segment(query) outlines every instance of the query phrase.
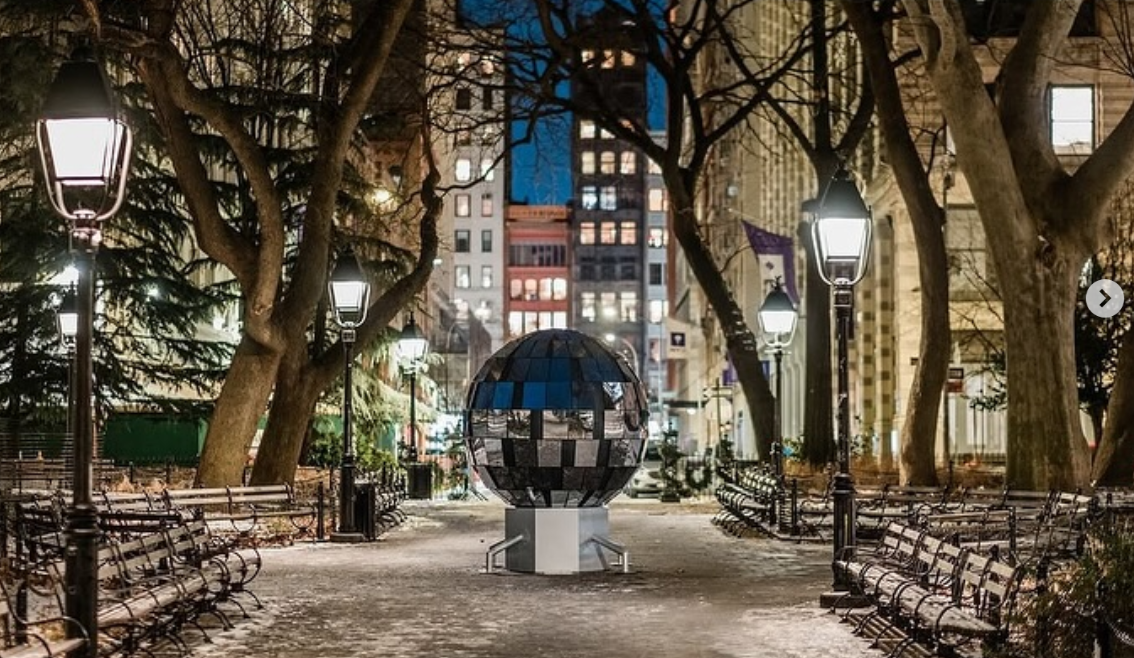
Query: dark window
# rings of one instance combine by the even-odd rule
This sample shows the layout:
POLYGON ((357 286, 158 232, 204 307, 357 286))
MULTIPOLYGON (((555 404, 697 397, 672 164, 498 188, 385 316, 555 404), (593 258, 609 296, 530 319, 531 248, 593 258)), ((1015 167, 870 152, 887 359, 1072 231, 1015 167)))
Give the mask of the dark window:
POLYGON ((595 277, 595 268, 593 264, 581 264, 579 271, 579 279, 583 281, 592 281, 595 277))
POLYGON ((472 103, 472 97, 471 90, 467 88, 460 88, 456 90, 455 105, 456 109, 461 110, 467 110, 471 109, 472 103))
POLYGON ((494 96, 492 88, 484 87, 482 95, 482 108, 485 110, 489 110, 493 109, 494 96))
POLYGON ((470 232, 467 230, 455 230, 454 250, 459 253, 467 253, 471 251, 470 240, 470 232))
POLYGON ((649 263, 649 285, 661 285, 663 282, 663 269, 661 263, 649 263))
POLYGON ((484 253, 491 253, 493 250, 493 235, 491 230, 482 230, 481 237, 481 251, 484 253))
POLYGON ((633 280, 637 278, 636 267, 633 263, 622 263, 620 266, 620 278, 623 280, 633 280))

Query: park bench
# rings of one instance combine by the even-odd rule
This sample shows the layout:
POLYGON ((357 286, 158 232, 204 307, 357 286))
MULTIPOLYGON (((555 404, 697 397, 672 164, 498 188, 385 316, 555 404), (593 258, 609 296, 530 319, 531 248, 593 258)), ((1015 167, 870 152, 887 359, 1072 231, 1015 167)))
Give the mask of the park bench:
POLYGON ((167 509, 187 512, 189 516, 201 516, 208 520, 222 520, 230 522, 237 531, 247 533, 254 529, 256 525, 267 520, 279 518, 286 519, 301 533, 307 533, 314 524, 317 510, 311 505, 298 502, 289 484, 173 490, 165 490, 161 495, 167 509))
POLYGON ((1052 561, 1074 558, 1082 554, 1086 537, 1086 529, 1088 521, 1097 509, 1093 497, 1069 492, 1055 492, 1050 495, 1047 505, 1040 512, 1033 529, 1021 538, 1020 561, 1029 563, 1041 560, 1052 561))
POLYGON ((1018 586, 1017 569, 995 556, 961 548, 918 529, 914 529, 892 522, 886 527, 877 555, 835 561, 835 568, 850 577, 855 584, 854 593, 869 596, 876 608, 867 612, 848 612, 843 618, 856 623, 857 632, 874 632, 876 643, 886 632, 899 631, 901 636, 893 645, 890 655, 898 655, 916 642, 945 654, 977 641, 987 646, 1001 643, 1007 636, 1007 626, 1018 586))
MULTIPOLYGON (((124 539, 102 541, 98 555, 99 608, 97 613, 100 631, 99 641, 102 652, 128 654, 162 640, 167 640, 183 649, 187 648, 179 635, 188 624, 205 633, 198 620, 202 615, 212 614, 227 628, 232 626, 219 604, 231 601, 247 616, 242 605, 231 599, 259 570, 259 553, 253 550, 238 550, 213 538, 203 520, 185 522, 173 514, 174 523, 149 526, 154 530, 124 539)), ((28 561, 23 568, 41 582, 52 582, 55 605, 62 606, 63 560, 28 561)))
POLYGON ((738 535, 746 528, 755 528, 767 532, 774 532, 778 523, 776 510, 782 496, 782 488, 778 479, 775 475, 759 469, 751 469, 740 474, 736 483, 721 483, 715 491, 715 495, 722 508, 713 521, 731 534, 738 535))
POLYGON ((84 647, 90 642, 84 628, 75 620, 65 616, 57 616, 38 619, 28 619, 26 611, 21 614, 17 609, 15 591, 24 587, 22 580, 11 578, 15 574, 9 573, 8 578, 0 579, 3 596, 0 600, 0 620, 2 620, 5 635, 3 648, 0 648, 0 658, 49 658, 57 656, 64 656, 73 651, 84 647), (78 637, 60 638, 46 628, 42 633, 35 630, 41 627, 53 627, 61 623, 67 630, 76 629, 78 637))
POLYGON ((899 521, 910 524, 916 524, 919 517, 935 512, 941 512, 949 509, 949 490, 945 487, 934 487, 886 484, 880 491, 858 497, 858 530, 860 535, 869 537, 878 535, 890 521, 899 521))
POLYGON ((1017 530, 1015 518, 1015 511, 1011 508, 1004 509, 988 508, 978 510, 971 508, 967 511, 930 513, 921 518, 921 526, 931 535, 951 542, 963 548, 980 552, 988 551, 995 546, 1005 556, 1015 556, 1017 552, 1017 530))

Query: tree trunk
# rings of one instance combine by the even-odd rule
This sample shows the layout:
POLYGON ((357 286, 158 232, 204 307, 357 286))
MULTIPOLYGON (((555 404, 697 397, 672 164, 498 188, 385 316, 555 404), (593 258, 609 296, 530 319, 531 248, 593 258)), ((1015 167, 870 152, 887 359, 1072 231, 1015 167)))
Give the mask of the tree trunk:
POLYGON ((756 339, 744 320, 744 315, 731 292, 715 260, 702 239, 696 222, 691 190, 667 181, 673 212, 673 230, 688 263, 717 318, 749 409, 760 457, 766 459, 770 458, 770 447, 774 438, 775 402, 763 370, 756 339))
POLYGON ((865 4, 845 0, 842 4, 860 41, 876 98, 877 117, 885 137, 886 154, 908 210, 918 255, 921 311, 921 334, 917 369, 909 393, 901 436, 899 474, 900 481, 918 485, 937 485, 935 457, 937 419, 942 390, 946 380, 952 344, 949 317, 949 291, 948 258, 942 226, 943 212, 934 195, 920 155, 912 138, 899 85, 881 24, 865 4))
POLYGON ((246 337, 238 347, 211 418, 196 477, 197 486, 216 487, 240 484, 250 445, 255 434, 258 422, 266 406, 274 384, 281 356, 268 350, 246 337))
POLYGON ((1111 391, 1106 417, 1106 425, 1098 440, 1092 475, 1092 483, 1097 486, 1121 486, 1128 487, 1134 485, 1134 333, 1127 332, 1119 354, 1115 381, 1111 391))
POLYGON ((949 283, 947 273, 944 241, 939 230, 935 242, 928 250, 919 239, 918 243, 921 295, 921 335, 917 368, 912 382, 906 407, 907 413, 901 432, 899 474, 899 481, 915 485, 934 486, 938 484, 936 465, 936 442, 939 405, 947 376, 951 351, 951 335, 949 323, 949 283))
POLYGON ((315 380, 304 366, 306 359, 305 349, 289 349, 289 353, 298 355, 294 361, 286 359, 281 363, 277 374, 275 390, 267 424, 251 477, 251 483, 255 485, 293 483, 308 424, 314 413, 316 403, 323 387, 314 385, 315 380))
POLYGON ((1006 334, 1010 337, 1006 348, 1007 373, 1010 383, 1008 413, 1008 456, 1006 482, 1009 487, 1036 490, 1072 490, 1087 484, 1089 468, 1087 447, 1078 415, 1078 390, 1075 364, 1073 320, 1080 268, 1085 259, 1073 246, 1050 245, 1032 254, 1019 254, 999 268, 1006 334))

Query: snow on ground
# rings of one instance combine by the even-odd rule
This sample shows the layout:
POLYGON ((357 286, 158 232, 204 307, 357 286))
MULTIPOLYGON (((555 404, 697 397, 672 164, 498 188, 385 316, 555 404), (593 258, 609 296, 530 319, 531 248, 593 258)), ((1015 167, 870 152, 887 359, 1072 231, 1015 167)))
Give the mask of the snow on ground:
POLYGON ((410 504, 410 521, 375 543, 359 545, 304 544, 263 551, 264 572, 249 586, 266 604, 230 631, 212 631, 214 644, 195 643, 194 655, 203 658, 413 657, 458 658, 589 658, 607 656, 628 658, 876 658, 882 655, 817 606, 818 597, 830 583, 830 547, 727 537, 710 524, 711 505, 664 505, 654 500, 616 502, 611 511, 611 536, 630 548, 633 572, 556 576, 483 573, 485 548, 502 537, 504 506, 495 502, 410 504))

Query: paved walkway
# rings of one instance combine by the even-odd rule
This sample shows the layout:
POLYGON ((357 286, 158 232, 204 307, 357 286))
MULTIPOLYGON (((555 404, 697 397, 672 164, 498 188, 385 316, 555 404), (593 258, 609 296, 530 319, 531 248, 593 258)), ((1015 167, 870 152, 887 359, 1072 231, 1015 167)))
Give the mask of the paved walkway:
POLYGON ((877 658, 881 656, 815 604, 829 582, 829 547, 794 545, 762 539, 732 539, 710 525, 712 505, 664 505, 655 500, 619 501, 611 509, 611 535, 631 550, 633 573, 544 576, 482 573, 485 548, 502 537, 504 507, 498 502, 410 504, 411 520, 376 543, 359 545, 305 544, 263 551, 264 570, 251 586, 267 606, 229 632, 215 633, 215 644, 196 647, 194 654, 203 658, 412 657, 449 658, 877 658))

